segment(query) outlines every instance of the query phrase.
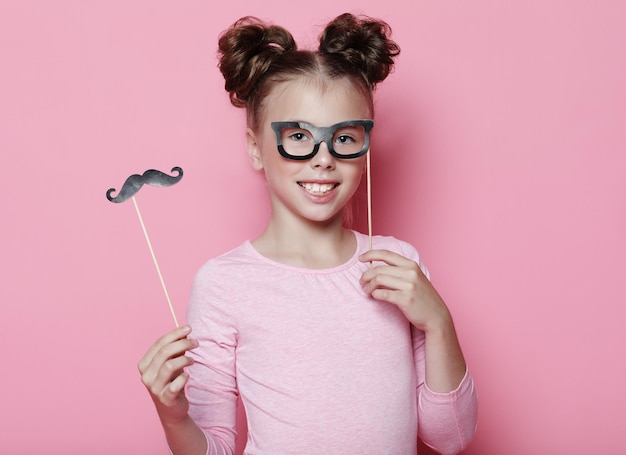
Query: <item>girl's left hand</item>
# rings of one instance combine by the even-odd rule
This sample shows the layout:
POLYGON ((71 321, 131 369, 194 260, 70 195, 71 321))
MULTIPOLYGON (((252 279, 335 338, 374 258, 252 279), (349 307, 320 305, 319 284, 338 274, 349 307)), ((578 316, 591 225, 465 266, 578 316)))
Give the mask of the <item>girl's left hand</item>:
POLYGON ((360 256, 360 262, 381 262, 385 264, 373 266, 363 273, 360 282, 365 292, 374 298, 396 305, 410 322, 419 329, 428 332, 431 328, 441 327, 441 324, 451 324, 451 316, 444 302, 416 262, 398 254, 387 250, 371 250, 360 256))

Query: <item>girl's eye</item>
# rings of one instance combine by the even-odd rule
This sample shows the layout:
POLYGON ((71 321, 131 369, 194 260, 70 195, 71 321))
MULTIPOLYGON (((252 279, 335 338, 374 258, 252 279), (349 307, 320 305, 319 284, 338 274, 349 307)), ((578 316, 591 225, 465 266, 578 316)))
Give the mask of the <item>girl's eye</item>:
POLYGON ((301 131, 290 131, 292 132, 288 132, 286 136, 291 140, 297 142, 302 142, 308 140, 309 136, 305 132, 301 131))
POLYGON ((362 143, 365 134, 363 128, 355 127, 346 127, 338 130, 334 133, 333 138, 333 143, 337 145, 346 146, 355 146, 358 144, 362 143))
POLYGON ((345 135, 341 135, 337 137, 336 142, 342 144, 350 144, 354 142, 354 140, 351 136, 345 135))
POLYGON ((297 141, 299 141, 303 140, 306 136, 302 133, 295 133, 291 135, 291 138, 297 141))

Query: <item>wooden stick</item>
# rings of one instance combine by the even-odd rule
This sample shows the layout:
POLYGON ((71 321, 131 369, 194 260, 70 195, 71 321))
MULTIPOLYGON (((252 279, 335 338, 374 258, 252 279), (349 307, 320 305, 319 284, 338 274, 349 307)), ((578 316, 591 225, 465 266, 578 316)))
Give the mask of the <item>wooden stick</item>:
POLYGON ((367 154, 367 199, 368 221, 369 250, 372 250, 372 210, 371 177, 371 158, 370 160, 371 149, 367 154))
POLYGON ((371 161, 370 157, 371 153, 371 148, 367 154, 366 162, 367 166, 367 201, 368 223, 369 249, 372 250, 372 212, 371 177, 371 161))
POLYGON ((175 323, 176 327, 180 327, 174 311, 167 289, 159 267, 156 257, 149 238, 147 231, 136 200, 135 196, 132 196, 132 199, 147 243, 155 266, 162 286, 164 292, 168 303, 171 314, 175 323))

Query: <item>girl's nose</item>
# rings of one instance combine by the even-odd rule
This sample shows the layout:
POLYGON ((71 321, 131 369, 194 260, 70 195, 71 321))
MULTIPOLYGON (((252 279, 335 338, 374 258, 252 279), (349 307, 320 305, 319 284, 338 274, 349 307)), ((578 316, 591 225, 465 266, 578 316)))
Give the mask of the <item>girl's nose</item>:
POLYGON ((335 158, 331 155, 325 142, 321 142, 317 153, 311 160, 311 166, 315 168, 328 169, 334 169, 335 165, 335 158))

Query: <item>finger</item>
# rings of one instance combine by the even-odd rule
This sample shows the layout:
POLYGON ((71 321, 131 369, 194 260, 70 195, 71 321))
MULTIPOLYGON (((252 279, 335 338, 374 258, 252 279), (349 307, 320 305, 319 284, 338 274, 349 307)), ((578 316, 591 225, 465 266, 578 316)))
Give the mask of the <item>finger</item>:
POLYGON ((152 394, 156 395, 160 395, 164 389, 179 376, 184 372, 184 368, 193 364, 194 360, 186 356, 180 356, 168 360, 162 364, 158 370, 154 371, 149 369, 142 377, 142 381, 152 394))
POLYGON ((370 250, 362 254, 358 259, 362 262, 373 262, 378 261, 383 262, 389 265, 396 266, 407 266, 415 262, 397 253, 387 250, 370 250))
POLYGON ((183 390, 189 379, 189 373, 183 372, 175 378, 175 380, 171 382, 168 386, 166 390, 168 394, 175 397, 183 390))
POLYGON ((188 325, 184 325, 173 330, 167 333, 160 338, 152 345, 138 364, 138 368, 140 372, 143 372, 153 360, 154 356, 165 346, 175 341, 186 337, 191 331, 191 327, 188 325))
POLYGON ((387 266, 389 265, 378 266, 365 270, 360 279, 361 285, 365 287, 373 280, 380 279, 384 280, 388 277, 395 277, 410 283, 419 283, 425 278, 419 266, 414 262, 409 260, 405 266, 387 266))
POLYGON ((421 271, 416 264, 407 267, 391 266, 378 266, 366 270, 363 273, 360 280, 361 284, 365 284, 367 283, 376 277, 386 275, 401 278, 405 280, 414 282, 420 280, 421 271))
POLYGON ((149 364, 145 368, 142 373, 142 381, 146 384, 151 384, 156 382, 160 379, 161 383, 170 381, 172 376, 175 371, 174 367, 178 366, 177 359, 186 359, 184 354, 188 351, 198 346, 198 341, 193 339, 184 338, 173 342, 162 347, 154 356, 149 364))
POLYGON ((370 280, 363 283, 363 288, 366 293, 371 294, 376 290, 383 289, 405 292, 406 293, 410 293, 415 291, 417 287, 417 283, 410 275, 412 271, 402 271, 402 273, 376 273, 370 280))
POLYGON ((166 406, 170 407, 175 405, 178 399, 179 395, 183 392, 186 385, 189 379, 189 375, 183 372, 178 376, 170 383, 163 390, 159 397, 161 402, 166 406))
POLYGON ((406 307, 411 301, 411 296, 405 292, 397 290, 385 288, 376 288, 371 293, 372 298, 392 304, 400 308, 406 307))
POLYGON ((161 388, 165 387, 166 383, 170 382, 175 375, 179 374, 181 369, 190 364, 191 360, 184 355, 186 351, 197 347, 198 343, 196 340, 182 339, 162 347, 154 356, 148 365, 141 370, 141 380, 153 394, 158 394, 161 388))

